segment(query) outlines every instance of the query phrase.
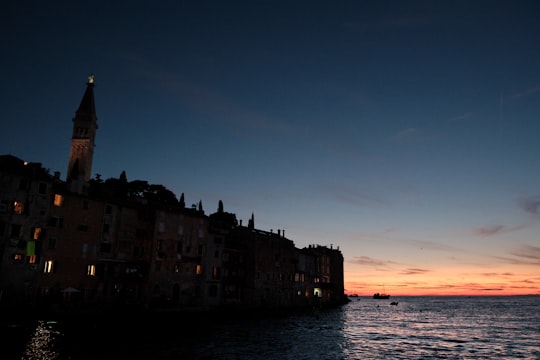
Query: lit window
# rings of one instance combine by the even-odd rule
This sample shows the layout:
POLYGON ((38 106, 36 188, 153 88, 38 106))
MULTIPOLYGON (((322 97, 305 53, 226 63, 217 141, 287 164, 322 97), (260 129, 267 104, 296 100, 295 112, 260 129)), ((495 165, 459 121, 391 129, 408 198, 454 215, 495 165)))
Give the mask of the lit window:
POLYGON ((23 257, 23 255, 18 253, 13 255, 13 259, 16 261, 22 261, 23 257))
POLYGON ((196 267, 196 273, 197 275, 201 275, 202 271, 202 266, 199 264, 197 264, 196 267))
POLYGON ((28 263, 31 264, 35 264, 37 260, 37 256, 36 255, 32 255, 28 257, 28 263))
POLYGON ((41 232, 42 234, 42 229, 40 228, 34 228, 33 236, 33 240, 39 240, 40 238, 41 232))
POLYGON ((212 272, 212 279, 216 280, 220 278, 220 268, 218 267, 213 267, 212 272))
POLYGON ((87 268, 87 275, 91 276, 95 276, 95 274, 96 268, 95 270, 95 265, 88 265, 87 268))
POLYGON ((53 272, 53 268, 54 262, 53 260, 47 260, 45 263, 44 269, 44 273, 51 273, 53 272))
POLYGON ((16 201, 15 200, 14 207, 14 213, 17 214, 22 214, 24 211, 24 203, 16 201))
POLYGON ((63 196, 59 194, 55 194, 54 201, 54 206, 61 207, 63 203, 63 196))

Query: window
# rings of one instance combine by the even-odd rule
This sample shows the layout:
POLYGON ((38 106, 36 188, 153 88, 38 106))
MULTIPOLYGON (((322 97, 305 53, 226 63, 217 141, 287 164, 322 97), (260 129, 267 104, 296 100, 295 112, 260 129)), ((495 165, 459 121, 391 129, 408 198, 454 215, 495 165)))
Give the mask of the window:
POLYGON ((23 255, 19 253, 17 253, 13 255, 13 260, 17 262, 21 262, 23 259, 23 255))
POLYGON ((0 212, 7 212, 9 207, 9 201, 7 200, 1 200, 0 203, 0 212))
POLYGON ((39 183, 38 193, 42 195, 47 193, 47 184, 45 183, 39 183))
POLYGON ((160 272, 162 263, 160 262, 162 261, 157 261, 155 264, 155 272, 160 272))
POLYGON ((87 257, 88 251, 88 245, 87 243, 83 243, 82 246, 82 252, 81 256, 83 259, 87 257))
POLYGON ((62 206, 63 202, 63 196, 59 194, 55 194, 54 199, 54 206, 58 207, 62 206))
POLYGON ((48 225, 52 227, 57 227, 61 228, 63 227, 63 223, 64 219, 61 217, 51 217, 49 220, 48 225))
POLYGON ((27 190, 28 186, 28 179, 22 178, 24 179, 20 179, 19 186, 19 190, 27 190))
POLYGON ((103 223, 103 233, 104 233, 108 234, 110 231, 110 224, 105 223, 104 225, 103 223))
POLYGON ((196 267, 196 275, 201 275, 202 273, 202 266, 199 264, 197 264, 196 267))
POLYGON ((79 231, 86 232, 88 231, 88 225, 83 224, 79 224, 77 228, 79 231))
POLYGON ((24 210, 24 203, 16 201, 14 203, 14 213, 17 214, 23 214, 24 210))
POLYGON ((112 206, 110 205, 106 205, 105 208, 105 214, 112 214, 112 206))
POLYGON ((107 243, 103 242, 100 246, 100 252, 105 253, 110 253, 111 251, 111 243, 107 243))
POLYGON ((33 229, 33 240, 40 240, 42 232, 42 228, 41 228, 38 227, 33 229))
POLYGON ((44 269, 44 273, 52 273, 54 269, 54 261, 52 260, 47 260, 45 263, 44 269))
POLYGON ((212 270, 212 279, 214 280, 218 280, 220 277, 220 268, 214 266, 212 270))
POLYGON ((48 240, 48 244, 47 248, 48 250, 52 250, 56 249, 56 238, 49 238, 48 240))
POLYGON ((184 233, 184 229, 183 224, 179 224, 177 230, 177 234, 179 235, 183 235, 184 233))
POLYGON ((87 275, 91 276, 95 276, 96 270, 95 265, 91 264, 87 266, 87 275))
POLYGON ((37 261, 37 255, 32 255, 28 257, 28 263, 31 264, 35 264, 37 261))
POLYGON ((85 199, 85 200, 82 201, 82 209, 87 210, 89 209, 89 201, 85 199))
POLYGON ((163 222, 159 222, 158 225, 158 232, 161 233, 165 232, 165 224, 163 222))
POLYGON ((20 236, 21 228, 22 226, 18 224, 11 224, 11 232, 10 236, 13 238, 19 238, 20 236))

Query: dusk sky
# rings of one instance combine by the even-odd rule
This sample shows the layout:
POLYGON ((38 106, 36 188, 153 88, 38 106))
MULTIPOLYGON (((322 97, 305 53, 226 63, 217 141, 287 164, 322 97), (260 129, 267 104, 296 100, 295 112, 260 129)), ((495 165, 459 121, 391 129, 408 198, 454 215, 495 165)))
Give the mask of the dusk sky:
POLYGON ((384 290, 392 295, 473 295, 540 294, 540 1, 81 1, 13 1, 2 6, 0 17, 2 67, 0 154, 10 154, 59 172, 65 180, 74 114, 84 93, 88 75, 94 74, 98 127, 92 177, 116 178, 125 170, 129 181, 142 180, 165 186, 179 196, 184 193, 187 206, 201 201, 207 215, 217 211, 219 200, 246 225, 253 212, 257 228, 267 231, 281 229, 300 248, 313 244, 337 247, 344 253, 345 291, 367 296, 384 290))

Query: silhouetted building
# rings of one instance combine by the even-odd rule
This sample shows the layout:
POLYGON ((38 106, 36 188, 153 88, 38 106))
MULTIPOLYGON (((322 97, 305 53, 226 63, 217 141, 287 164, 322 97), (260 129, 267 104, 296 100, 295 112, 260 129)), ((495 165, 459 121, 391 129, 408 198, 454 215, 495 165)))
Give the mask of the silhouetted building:
POLYGON ((179 198, 165 187, 140 180, 129 181, 124 171, 116 178, 103 180, 98 176, 91 180, 92 164, 97 123, 93 91, 95 79, 91 76, 73 122, 73 129, 66 181, 61 181, 59 172, 52 175, 38 163, 29 163, 10 155, 0 156, 0 306, 124 306, 131 305, 174 308, 226 306, 277 308, 310 305, 315 299, 328 304, 339 304, 345 301, 343 281, 343 257, 340 250, 317 245, 302 249, 296 248, 292 240, 285 238, 285 230, 265 231, 256 228, 253 213, 246 226, 237 220, 236 215, 225 211, 221 200, 215 213, 208 215, 204 213, 201 201, 187 209, 183 194, 179 198))

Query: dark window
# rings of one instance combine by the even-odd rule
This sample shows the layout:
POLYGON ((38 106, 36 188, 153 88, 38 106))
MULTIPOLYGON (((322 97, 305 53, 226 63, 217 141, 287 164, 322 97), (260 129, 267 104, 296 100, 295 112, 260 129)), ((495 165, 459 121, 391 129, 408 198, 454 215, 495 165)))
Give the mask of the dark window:
POLYGON ((49 238, 48 241, 48 249, 50 250, 52 250, 56 249, 56 238, 49 238))
POLYGON ((40 183, 39 186, 39 191, 38 189, 39 194, 46 194, 47 192, 47 184, 45 183, 40 183))
POLYGON ((87 232, 88 230, 88 225, 83 224, 79 224, 77 228, 80 231, 87 232))
POLYGON ((110 231, 110 224, 105 223, 104 225, 103 223, 103 233, 107 233, 107 235, 110 231))
POLYGON ((146 231, 143 229, 136 229, 136 234, 135 232, 136 238, 145 238, 146 236, 146 231))
POLYGON ((27 190, 28 186, 28 179, 24 178, 22 178, 21 180, 20 178, 19 186, 19 190, 27 190))
POLYGON ((105 208, 105 214, 112 214, 112 206, 110 205, 106 205, 105 208))
POLYGON ((110 253, 111 251, 111 243, 107 243, 103 242, 100 246, 100 252, 105 253, 110 253))
POLYGON ((11 232, 10 236, 14 238, 18 238, 20 235, 21 229, 21 225, 15 224, 11 224, 11 232))
POLYGON ((57 227, 62 228, 63 226, 63 220, 65 220, 61 217, 51 217, 49 220, 49 221, 48 225, 52 227, 57 227))

